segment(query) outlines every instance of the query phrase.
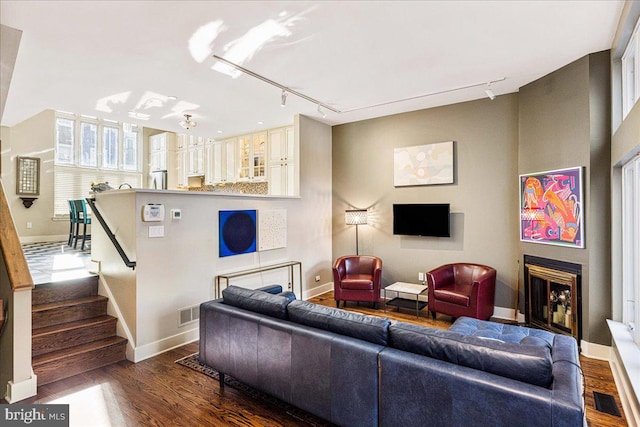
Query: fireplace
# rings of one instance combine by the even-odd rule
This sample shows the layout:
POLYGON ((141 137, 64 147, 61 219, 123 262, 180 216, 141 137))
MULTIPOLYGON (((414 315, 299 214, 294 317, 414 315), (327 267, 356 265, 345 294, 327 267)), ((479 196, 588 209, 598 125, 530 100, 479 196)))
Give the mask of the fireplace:
POLYGON ((524 259, 525 271, 525 313, 526 321, 529 326, 547 330, 558 333, 574 336, 580 344, 581 336, 581 265, 567 262, 525 255, 524 259))

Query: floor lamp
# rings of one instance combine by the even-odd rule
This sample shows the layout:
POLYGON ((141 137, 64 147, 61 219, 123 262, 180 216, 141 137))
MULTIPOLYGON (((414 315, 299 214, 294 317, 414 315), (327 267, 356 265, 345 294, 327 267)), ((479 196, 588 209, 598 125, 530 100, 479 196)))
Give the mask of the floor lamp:
POLYGON ((348 225, 356 225, 356 254, 359 255, 358 240, 358 225, 367 225, 367 209, 356 209, 354 210, 345 210, 345 223, 348 225))

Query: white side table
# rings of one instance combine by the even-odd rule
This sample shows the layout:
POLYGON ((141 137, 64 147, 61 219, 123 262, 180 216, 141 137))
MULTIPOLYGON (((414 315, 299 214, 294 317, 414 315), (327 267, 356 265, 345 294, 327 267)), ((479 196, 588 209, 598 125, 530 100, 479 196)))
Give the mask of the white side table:
POLYGON ((428 286, 425 284, 418 284, 402 282, 396 282, 384 288, 384 294, 385 304, 384 311, 386 312, 386 305, 396 306, 398 310, 401 308, 415 308, 416 312, 416 317, 419 318, 419 312, 429 304, 427 302, 419 300, 419 296, 424 294, 428 290, 428 286), (387 302, 387 291, 396 292, 398 296, 387 302), (398 297, 400 293, 415 295, 415 300, 403 298, 398 297))

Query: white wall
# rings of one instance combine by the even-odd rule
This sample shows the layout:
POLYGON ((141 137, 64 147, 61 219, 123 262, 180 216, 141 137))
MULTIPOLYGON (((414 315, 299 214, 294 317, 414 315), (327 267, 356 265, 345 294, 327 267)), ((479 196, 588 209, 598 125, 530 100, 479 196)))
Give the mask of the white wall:
MULTIPOLYGON (((129 190, 107 192, 96 196, 98 208, 108 219, 114 233, 124 245, 126 253, 138 263, 134 273, 118 258, 111 244, 98 229, 97 220, 93 227, 92 258, 100 262, 103 276, 135 344, 132 359, 136 361, 197 338, 197 323, 178 328, 178 309, 194 306, 213 298, 213 283, 216 275, 291 260, 301 261, 303 268, 303 288, 305 294, 317 292, 315 288, 331 281, 331 127, 300 116, 295 123, 300 144, 301 168, 301 196, 297 198, 282 198, 222 195, 218 193, 141 191, 129 190), (218 211, 236 209, 286 209, 288 222, 286 248, 222 258, 218 257, 218 211), (141 208, 148 203, 165 205, 166 217, 162 223, 148 223, 141 220, 141 208), (150 226, 164 225, 164 238, 148 238, 148 227, 150 226), (182 220, 170 220, 169 209, 181 209, 182 220), (320 283, 313 280, 317 274, 321 277, 320 283)), ((277 272, 261 274, 237 283, 253 288, 274 283, 282 283, 286 288, 286 270, 277 272)))

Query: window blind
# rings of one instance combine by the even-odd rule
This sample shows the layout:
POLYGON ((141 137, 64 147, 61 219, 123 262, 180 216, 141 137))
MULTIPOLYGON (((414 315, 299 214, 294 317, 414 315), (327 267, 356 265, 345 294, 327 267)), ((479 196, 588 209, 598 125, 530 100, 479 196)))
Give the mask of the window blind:
POLYGON ((54 168, 54 216, 65 216, 69 214, 69 209, 68 200, 79 199, 83 199, 90 196, 91 186, 91 182, 108 182, 111 187, 117 188, 122 184, 126 183, 135 188, 142 188, 142 175, 138 173, 114 171, 107 171, 75 167, 55 166, 54 168))

